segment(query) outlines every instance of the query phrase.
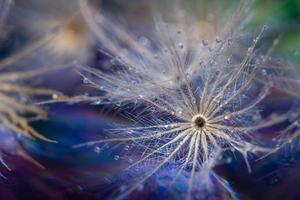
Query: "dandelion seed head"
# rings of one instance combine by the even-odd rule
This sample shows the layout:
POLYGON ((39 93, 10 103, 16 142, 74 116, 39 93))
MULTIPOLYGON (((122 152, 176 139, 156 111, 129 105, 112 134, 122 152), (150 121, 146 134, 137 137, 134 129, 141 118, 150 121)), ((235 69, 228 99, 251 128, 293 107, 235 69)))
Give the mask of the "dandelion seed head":
MULTIPOLYGON (((114 71, 107 71, 90 67, 81 67, 80 72, 84 78, 88 78, 96 89, 100 84, 105 86, 103 99, 112 99, 111 103, 140 100, 141 104, 134 107, 123 115, 135 122, 132 127, 121 128, 111 132, 109 138, 77 145, 76 147, 113 143, 130 145, 134 150, 135 154, 123 156, 133 160, 128 168, 135 169, 144 175, 133 180, 132 186, 121 195, 120 199, 124 198, 155 174, 163 170, 174 169, 175 173, 173 180, 185 174, 187 185, 187 195, 189 199, 197 175, 201 172, 211 172, 212 161, 217 161, 216 152, 230 150, 241 153, 245 160, 248 170, 252 171, 248 159, 249 154, 265 153, 271 149, 259 143, 253 135, 263 129, 277 124, 287 120, 287 115, 271 115, 265 119, 253 118, 253 114, 259 115, 258 107, 268 94, 273 86, 268 80, 266 85, 255 79, 263 68, 258 65, 253 65, 257 56, 256 46, 266 29, 263 25, 254 40, 247 47, 243 47, 236 36, 240 22, 240 11, 225 27, 224 35, 220 34, 216 40, 194 37, 193 33, 186 32, 188 28, 178 28, 181 24, 175 26, 170 22, 165 22, 159 14, 154 15, 154 25, 156 33, 147 38, 147 49, 136 42, 136 36, 121 25, 116 25, 113 20, 100 15, 101 21, 97 24, 93 23, 93 17, 86 1, 80 1, 83 15, 104 47, 115 57, 120 47, 129 46, 128 55, 119 60, 120 68, 116 67, 114 71), (237 28, 237 32, 225 30, 237 28), (131 71, 127 70, 130 65, 131 71)), ((193 18, 189 20, 189 25, 194 23, 193 18)), ((265 64, 265 60, 261 59, 261 65, 265 64)))

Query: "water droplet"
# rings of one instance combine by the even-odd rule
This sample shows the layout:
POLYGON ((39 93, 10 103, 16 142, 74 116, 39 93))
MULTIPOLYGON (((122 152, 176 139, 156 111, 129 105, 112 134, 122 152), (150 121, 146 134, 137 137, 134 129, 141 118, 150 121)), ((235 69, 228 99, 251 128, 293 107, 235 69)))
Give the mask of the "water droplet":
POLYGON ((259 58, 255 58, 255 64, 257 65, 261 64, 261 59, 259 58))
POLYGON ((262 73, 265 77, 267 74, 267 73, 266 69, 262 69, 262 73))
POLYGON ((216 37, 216 43, 219 43, 223 41, 218 37, 216 37))
POLYGON ((184 46, 183 43, 180 42, 177 44, 178 48, 183 49, 184 46))
POLYGON ((226 120, 228 120, 230 117, 227 115, 225 115, 224 118, 226 120))
POLYGON ((119 155, 115 155, 114 158, 115 160, 119 160, 120 156, 119 158, 119 155))
POLYGON ((262 30, 264 31, 268 29, 268 26, 267 25, 263 25, 262 30))
POLYGON ((96 103, 93 104, 97 105, 100 105, 101 104, 101 100, 100 99, 94 102, 96 103))
POLYGON ((130 147, 128 146, 130 145, 126 145, 124 148, 125 151, 128 151, 130 147))
POLYGON ((54 93, 53 95, 52 93, 52 98, 55 99, 59 98, 58 97, 58 94, 54 93))
POLYGON ((182 110, 180 109, 178 109, 177 112, 180 116, 182 114, 182 110))
POLYGON ((83 81, 84 84, 88 84, 89 83, 89 79, 88 78, 84 78, 83 81))
POLYGON ((99 146, 95 146, 97 147, 94 147, 94 152, 98 154, 101 152, 101 148, 99 146))
POLYGON ((146 47, 149 47, 150 46, 150 42, 149 39, 143 36, 142 35, 139 39, 139 43, 146 47))
POLYGON ((226 61, 227 64, 230 64, 231 60, 229 57, 226 61))
POLYGON ((202 41, 203 46, 207 46, 209 44, 208 40, 205 39, 203 40, 202 41))

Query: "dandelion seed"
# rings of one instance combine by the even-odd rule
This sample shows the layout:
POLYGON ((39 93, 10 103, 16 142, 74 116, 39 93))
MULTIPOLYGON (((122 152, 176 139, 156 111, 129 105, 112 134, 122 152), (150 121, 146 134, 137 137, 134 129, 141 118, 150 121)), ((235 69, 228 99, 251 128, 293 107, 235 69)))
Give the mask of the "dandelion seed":
MULTIPOLYGON (((164 95, 154 100, 144 97, 142 99, 151 105, 166 113, 176 120, 171 123, 164 124, 160 121, 153 125, 129 128, 119 132, 125 137, 118 136, 114 138, 90 142, 78 146, 94 145, 99 143, 118 142, 132 142, 137 149, 140 146, 150 145, 146 150, 145 155, 131 166, 132 167, 151 160, 155 160, 159 163, 153 170, 149 172, 140 180, 139 184, 143 182, 150 177, 166 164, 171 162, 175 162, 178 156, 182 159, 187 159, 179 168, 186 168, 190 163, 192 167, 191 176, 191 183, 193 181, 196 168, 201 167, 201 163, 206 163, 217 148, 224 148, 228 147, 233 148, 242 153, 247 163, 248 168, 250 169, 247 159, 247 154, 251 152, 266 151, 269 149, 257 146, 248 133, 279 123, 286 120, 286 116, 271 118, 261 123, 250 125, 246 122, 242 123, 236 118, 247 118, 257 104, 261 102, 268 93, 268 89, 263 89, 261 94, 253 98, 251 102, 246 101, 239 104, 241 94, 247 93, 252 84, 253 79, 256 73, 245 63, 249 63, 252 55, 247 53, 239 68, 232 68, 228 72, 224 68, 220 68, 221 72, 216 74, 214 70, 207 70, 207 74, 203 78, 204 85, 196 92, 194 84, 187 82, 179 88, 174 90, 167 90, 164 95), (164 152, 171 152, 160 158, 155 154, 164 152), (135 132, 136 136, 131 135, 126 135, 128 129, 135 132), (151 147, 152 143, 156 141, 162 145, 156 147, 151 147), (138 130, 145 133, 138 137, 138 130), (249 77, 245 77, 245 72, 252 75, 249 77), (179 107, 182 113, 175 112, 179 107)), ((126 193, 127 195, 139 186, 134 185, 126 193)))
MULTIPOLYGON (((105 17, 101 16, 100 30, 95 23, 89 7, 87 1, 80 0, 81 11, 102 44, 113 54, 118 55, 119 44, 114 42, 104 31, 105 27, 110 27, 109 32, 122 43, 132 47, 133 54, 139 54, 138 58, 130 54, 121 61, 125 68, 130 66, 134 69, 130 72, 126 69, 119 74, 108 73, 88 67, 82 67, 81 71, 87 75, 81 74, 84 78, 88 78, 95 87, 99 81, 109 88, 106 92, 108 97, 112 97, 114 103, 118 101, 132 101, 138 99, 143 103, 144 109, 134 118, 140 126, 116 129, 110 133, 111 138, 75 145, 75 147, 81 147, 107 143, 131 144, 141 156, 127 168, 131 169, 152 164, 151 168, 136 178, 134 184, 130 185, 117 199, 123 199, 129 195, 152 176, 173 163, 176 167, 175 179, 184 172, 188 172, 188 182, 187 196, 190 200, 196 174, 217 157, 215 157, 217 151, 230 149, 241 153, 244 157, 249 171, 251 170, 248 160, 248 154, 271 151, 259 144, 251 134, 261 129, 269 127, 287 120, 287 115, 272 116, 262 121, 249 120, 257 107, 269 93, 270 85, 261 83, 255 79, 261 68, 252 64, 256 55, 255 50, 257 42, 265 30, 264 26, 256 39, 246 51, 242 59, 232 60, 235 64, 230 68, 226 67, 229 46, 235 45, 236 41, 232 35, 225 37, 210 51, 206 48, 198 47, 202 43, 206 47, 209 43, 204 38, 198 39, 191 37, 198 44, 197 49, 189 39, 180 40, 185 48, 178 51, 177 41, 170 32, 177 33, 172 30, 163 29, 165 23, 160 17, 156 15, 155 27, 160 31, 153 36, 162 44, 156 51, 140 46, 131 34, 121 28, 105 17), (203 60, 206 67, 199 69, 199 60, 203 60), (154 108, 155 112, 149 116, 145 113, 154 108), (167 48, 171 53, 166 55, 162 50, 167 48), (158 55, 157 60, 153 60, 153 55, 158 55), (194 75, 188 78, 187 74, 194 75), (260 95, 255 95, 254 90, 260 95), (133 80, 136 84, 131 84, 133 80), (131 92, 127 93, 128 88, 131 92)), ((182 29, 181 35, 188 35, 187 29, 182 29)), ((236 24, 236 17, 229 24, 236 24)), ((127 116, 132 119, 134 115, 127 116)))

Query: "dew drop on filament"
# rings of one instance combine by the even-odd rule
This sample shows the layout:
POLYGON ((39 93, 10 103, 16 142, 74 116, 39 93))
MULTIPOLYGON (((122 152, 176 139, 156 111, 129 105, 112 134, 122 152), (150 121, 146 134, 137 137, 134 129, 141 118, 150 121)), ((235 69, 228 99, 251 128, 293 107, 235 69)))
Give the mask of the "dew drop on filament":
POLYGON ((115 155, 114 158, 115 160, 119 160, 120 156, 119 158, 119 155, 115 155))
POLYGON ((208 44, 208 40, 205 39, 203 40, 202 41, 203 46, 207 46, 208 44))

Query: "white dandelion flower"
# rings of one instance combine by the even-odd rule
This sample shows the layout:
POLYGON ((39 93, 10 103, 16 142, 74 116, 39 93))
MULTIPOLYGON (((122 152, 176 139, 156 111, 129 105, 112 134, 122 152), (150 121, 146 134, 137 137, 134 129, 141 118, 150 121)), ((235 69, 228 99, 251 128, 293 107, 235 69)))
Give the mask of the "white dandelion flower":
MULTIPOLYGON (((128 168, 147 168, 141 176, 137 176, 125 191, 120 194, 119 199, 125 198, 155 174, 173 164, 178 175, 188 171, 188 181, 187 198, 190 198, 196 174, 215 158, 215 152, 221 149, 225 150, 230 149, 241 153, 244 157, 249 171, 248 154, 269 151, 253 134, 260 130, 281 123, 287 119, 287 115, 271 115, 264 120, 257 117, 257 107, 270 92, 271 83, 260 83, 256 79, 262 68, 252 64, 257 57, 256 46, 266 28, 265 25, 248 48, 243 52, 234 52, 239 46, 238 39, 232 30, 224 36, 217 39, 211 49, 204 50, 209 43, 205 40, 199 40, 194 38, 193 32, 190 39, 188 29, 183 29, 181 34, 186 36, 177 41, 174 36, 173 24, 169 25, 158 17, 155 23, 157 32, 153 39, 158 45, 154 47, 143 47, 125 30, 116 25, 102 15, 96 17, 102 29, 97 28, 93 20, 92 14, 86 1, 80 1, 82 13, 103 44, 112 54, 116 54, 121 70, 114 68, 99 70, 88 67, 81 67, 80 70, 85 82, 105 92, 104 97, 79 97, 72 100, 85 101, 92 101, 103 98, 109 103, 113 103, 125 101, 134 102, 133 99, 138 99, 144 104, 128 114, 128 118, 137 122, 134 127, 121 128, 110 132, 109 138, 80 144, 74 147, 90 146, 113 143, 130 145, 134 150, 132 157, 135 161, 128 168), (120 54, 123 45, 131 47, 132 53, 120 54), (163 49, 167 49, 169 53, 163 53, 163 49), (203 60, 203 66, 199 65, 199 61, 203 60), (165 80, 171 80, 171 84, 165 80), (106 26, 110 30, 105 30, 106 26)), ((238 10, 230 24, 235 26, 242 11, 238 10)))
MULTIPOLYGON (((148 165, 148 162, 157 164, 145 173, 138 181, 122 194, 120 198, 127 196, 149 178, 170 163, 177 163, 177 172, 180 173, 189 166, 191 166, 189 183, 188 196, 190 195, 191 188, 194 182, 196 169, 201 169, 203 163, 209 162, 211 157, 217 149, 233 149, 241 153, 245 158, 249 171, 250 169, 247 158, 248 153, 254 153, 268 151, 271 149, 262 147, 252 134, 258 130, 280 123, 286 120, 286 116, 273 115, 263 121, 255 119, 256 106, 268 95, 270 86, 259 87, 253 82, 259 68, 254 68, 251 64, 252 60, 255 55, 254 51, 256 42, 253 42, 246 54, 237 67, 228 68, 222 64, 217 68, 206 68, 198 78, 190 83, 184 72, 180 74, 183 82, 179 88, 161 88, 161 95, 149 98, 145 96, 139 98, 146 103, 146 108, 135 116, 130 115, 129 117, 134 118, 140 126, 129 128, 120 129, 115 134, 111 131, 110 136, 112 138, 75 145, 78 147, 96 145, 104 143, 128 143, 136 149, 141 151, 141 157, 131 167, 142 165, 148 165)), ((180 70, 183 67, 179 64, 174 67, 180 70)))

